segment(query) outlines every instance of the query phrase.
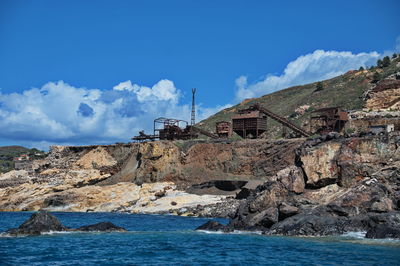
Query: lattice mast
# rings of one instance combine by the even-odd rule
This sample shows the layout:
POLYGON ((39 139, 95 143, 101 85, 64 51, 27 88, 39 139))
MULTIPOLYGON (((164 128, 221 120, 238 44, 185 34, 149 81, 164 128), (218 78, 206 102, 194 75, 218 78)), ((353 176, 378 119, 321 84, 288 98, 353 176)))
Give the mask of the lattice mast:
POLYGON ((196 89, 194 88, 192 88, 192 104, 191 119, 191 125, 194 126, 195 124, 195 95, 196 89))

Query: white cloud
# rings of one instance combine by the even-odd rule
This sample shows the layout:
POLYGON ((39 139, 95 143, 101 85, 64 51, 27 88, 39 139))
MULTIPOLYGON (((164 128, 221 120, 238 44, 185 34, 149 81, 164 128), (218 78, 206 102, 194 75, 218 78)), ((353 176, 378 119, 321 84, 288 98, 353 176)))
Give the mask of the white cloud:
POLYGON ((354 54, 351 52, 344 52, 317 50, 312 53, 298 57, 298 58, 287 65, 282 75, 268 75, 261 81, 250 84, 248 84, 247 77, 243 76, 236 79, 236 85, 237 89, 236 94, 236 99, 239 101, 249 98, 257 97, 283 89, 291 86, 304 84, 335 77, 352 69, 357 69, 361 66, 369 66, 375 64, 380 55, 379 53, 375 52, 354 54))
POLYGON ((179 97, 179 92, 175 87, 173 82, 169 80, 163 79, 157 83, 151 88, 145 86, 141 86, 134 84, 132 85, 131 81, 122 82, 113 88, 114 90, 119 91, 123 91, 125 90, 130 92, 134 92, 137 96, 139 102, 154 101, 170 101, 177 102, 179 97))
MULTIPOLYGON (((57 82, 50 82, 39 88, 33 88, 20 93, 0 94, 0 142, 14 142, 30 146, 41 147, 52 144, 95 144, 119 142, 128 142, 132 136, 136 135, 138 131, 144 129, 148 132, 152 132, 153 120, 159 116, 190 120, 190 104, 179 104, 180 92, 171 80, 161 80, 152 87, 140 86, 129 81, 122 82, 110 90, 101 91, 97 89, 77 88, 61 81, 57 82)), ((198 121, 225 107, 205 108, 199 105, 197 112, 198 121)))

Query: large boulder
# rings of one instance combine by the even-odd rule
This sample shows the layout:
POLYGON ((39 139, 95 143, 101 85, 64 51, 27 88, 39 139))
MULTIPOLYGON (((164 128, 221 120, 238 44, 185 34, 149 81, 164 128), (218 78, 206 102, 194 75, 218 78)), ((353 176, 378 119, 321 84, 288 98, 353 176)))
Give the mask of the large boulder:
POLYGON ((304 192, 305 186, 304 178, 303 173, 301 168, 293 165, 279 171, 276 176, 278 181, 284 185, 284 186, 288 191, 293 192, 299 194, 304 192))
POLYGON ((366 238, 380 239, 385 238, 400 238, 400 228, 384 224, 378 224, 367 231, 366 236, 366 238))
POLYGON ((57 231, 65 231, 69 229, 62 225, 60 221, 54 216, 44 211, 40 211, 42 212, 35 213, 26 221, 17 228, 11 229, 7 231, 8 234, 15 235, 39 235, 44 232, 57 231))
POLYGON ((368 217, 364 216, 354 217, 337 216, 327 212, 322 208, 317 208, 310 212, 301 213, 287 218, 282 221, 275 224, 268 230, 264 233, 273 235, 302 236, 315 236, 338 235, 351 231, 365 231, 368 223, 368 217))

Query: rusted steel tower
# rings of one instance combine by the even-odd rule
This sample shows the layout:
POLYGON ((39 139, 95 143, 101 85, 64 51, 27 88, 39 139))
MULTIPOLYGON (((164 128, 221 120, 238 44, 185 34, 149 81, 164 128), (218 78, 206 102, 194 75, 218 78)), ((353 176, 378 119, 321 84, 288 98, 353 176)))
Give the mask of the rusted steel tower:
POLYGON ((191 125, 194 126, 195 124, 195 95, 196 89, 194 88, 192 88, 192 104, 191 119, 191 125))

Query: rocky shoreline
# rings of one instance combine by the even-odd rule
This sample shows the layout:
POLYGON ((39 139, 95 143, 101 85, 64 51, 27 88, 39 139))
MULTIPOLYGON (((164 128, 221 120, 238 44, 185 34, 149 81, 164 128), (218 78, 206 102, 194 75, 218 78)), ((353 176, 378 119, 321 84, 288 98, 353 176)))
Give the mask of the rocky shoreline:
POLYGON ((44 160, 35 162, 30 169, 9 172, 0 176, 0 211, 38 211, 119 212, 231 218, 227 226, 213 224, 207 225, 202 229, 229 231, 235 230, 260 231, 268 235, 311 236, 335 235, 353 231, 367 232, 367 237, 375 238, 386 237, 398 238, 400 221, 400 134, 392 134, 380 136, 360 136, 344 137, 337 134, 330 134, 307 140, 303 139, 270 141, 264 140, 247 140, 223 143, 197 142, 190 141, 185 143, 157 142, 125 145, 82 147, 53 147, 49 157, 44 160))
POLYGON ((261 231, 267 235, 304 236, 315 236, 338 235, 348 232, 367 232, 366 237, 371 238, 400 238, 400 163, 399 136, 359 138, 343 138, 333 135, 327 138, 307 141, 296 150, 296 163, 283 170, 262 185, 253 190, 245 201, 241 203, 235 215, 227 226, 210 222, 197 229, 230 232, 234 230, 261 231))

